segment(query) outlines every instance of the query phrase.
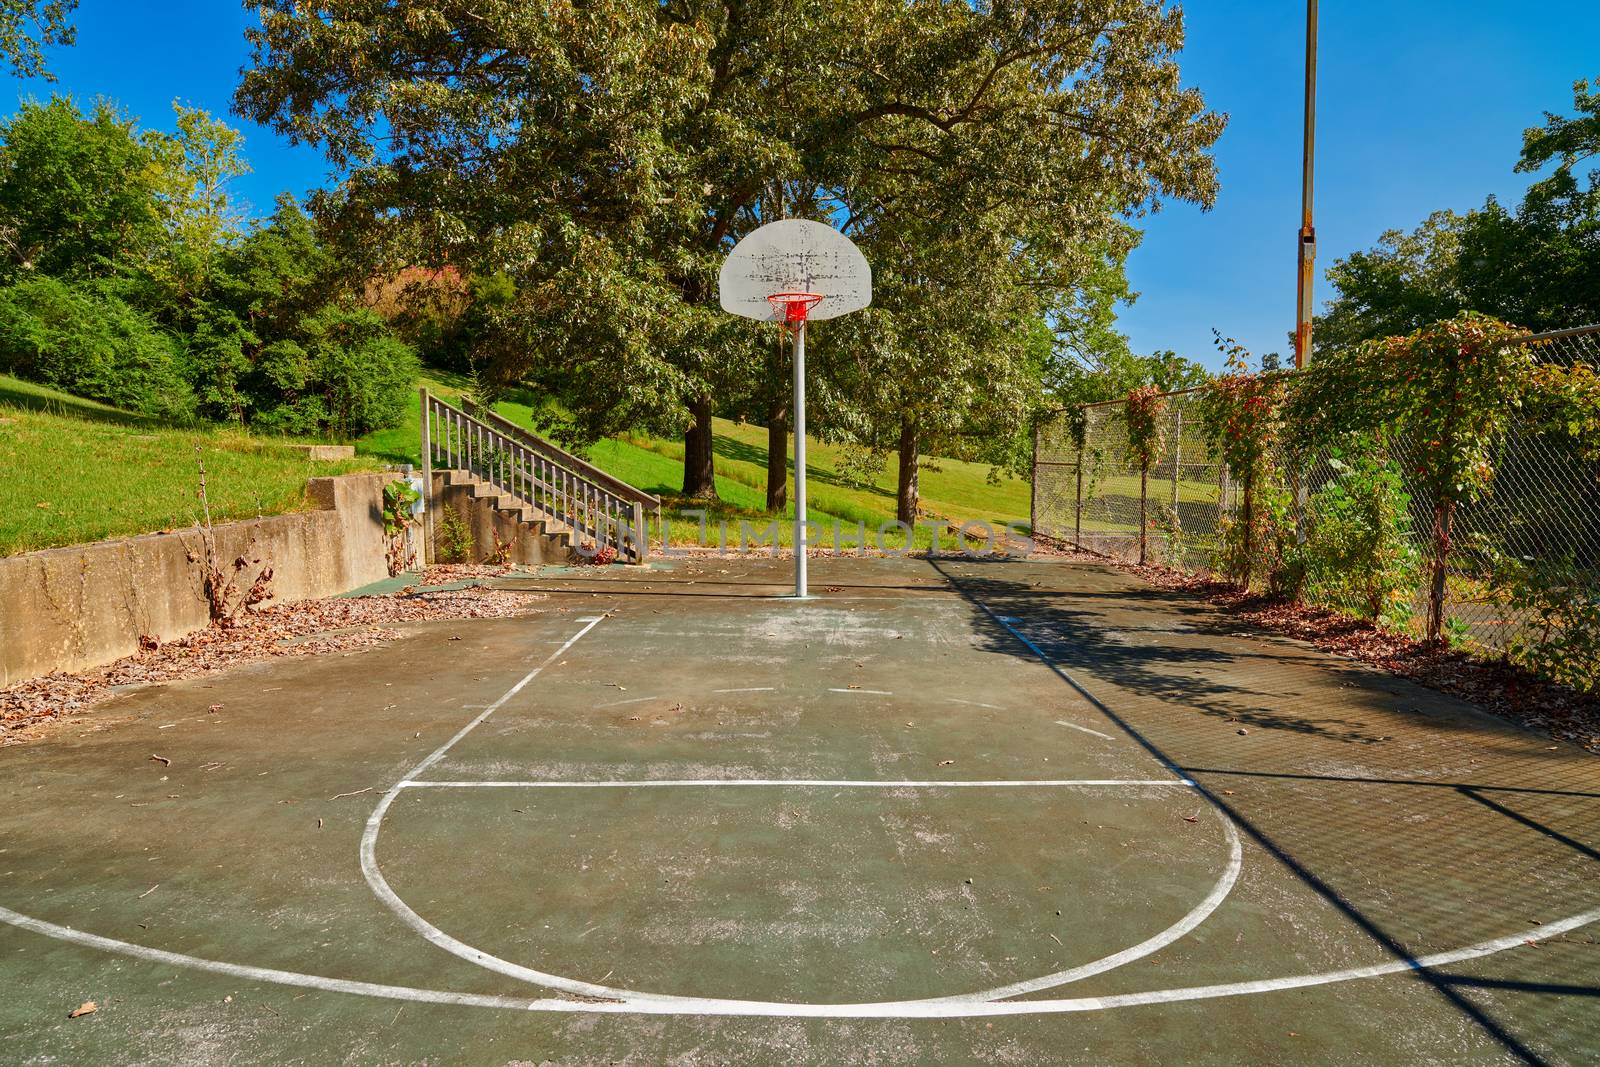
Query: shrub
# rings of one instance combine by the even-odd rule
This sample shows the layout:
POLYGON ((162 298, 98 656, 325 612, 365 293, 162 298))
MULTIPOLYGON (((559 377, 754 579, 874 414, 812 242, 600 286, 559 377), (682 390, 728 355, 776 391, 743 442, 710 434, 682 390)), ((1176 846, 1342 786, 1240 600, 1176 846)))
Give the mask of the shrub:
POLYGON ((182 372, 177 341, 146 316, 94 282, 75 286, 43 275, 28 275, 0 293, 0 369, 95 400, 148 414, 181 419, 193 413, 193 398, 182 372))
POLYGON ((245 383, 253 410, 252 421, 257 427, 274 432, 304 435, 326 433, 346 439, 399 424, 411 411, 411 393, 419 368, 413 350, 395 337, 381 317, 370 310, 328 305, 301 324, 300 340, 280 339, 262 348, 245 383))
POLYGON ((435 559, 443 563, 465 563, 471 560, 474 547, 474 538, 469 524, 454 510, 448 507, 441 510, 435 531, 435 559))
POLYGON ((1307 539, 1304 551, 1311 596, 1324 604, 1396 627, 1406 624, 1413 612, 1413 597, 1420 579, 1421 554, 1413 542, 1409 503, 1400 470, 1373 438, 1363 436, 1331 449, 1329 463, 1335 475, 1309 498, 1307 513, 1307 539))
POLYGON ((1537 674, 1584 692, 1600 691, 1600 596, 1596 596, 1593 575, 1585 576, 1571 553, 1561 557, 1498 557, 1494 564, 1493 583, 1496 598, 1526 616, 1530 628, 1513 639, 1508 657, 1537 674))

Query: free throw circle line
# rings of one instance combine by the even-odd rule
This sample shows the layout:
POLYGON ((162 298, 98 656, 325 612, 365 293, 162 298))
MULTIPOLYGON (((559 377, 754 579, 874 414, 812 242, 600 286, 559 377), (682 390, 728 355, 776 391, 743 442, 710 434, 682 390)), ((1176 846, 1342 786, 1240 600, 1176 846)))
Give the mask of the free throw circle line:
MULTIPOLYGON (((405 780, 383 797, 369 822, 371 841, 363 836, 363 869, 374 892, 412 929, 435 946, 487 970, 543 987, 628 1005, 647 1004, 678 1008, 687 1014, 792 1014, 777 1009, 838 1009, 845 1016, 861 1012, 878 1015, 923 1014, 933 1017, 962 1014, 961 1008, 1057 987, 1120 967, 1151 954, 1182 938, 1207 919, 1230 893, 1242 870, 1242 844, 1230 818, 1214 807, 1229 844, 1229 858, 1224 871, 1203 900, 1172 925, 1136 945, 1068 969, 992 989, 914 1000, 807 1005, 792 1002, 729 1000, 656 993, 580 981, 518 964, 463 942, 422 917, 399 896, 376 869, 376 839, 389 806, 404 788, 472 788, 476 787, 575 788, 698 785, 861 785, 873 787, 907 787, 905 782, 806 780, 709 780, 686 782, 448 783, 405 780), (710 1003, 722 1004, 723 1010, 708 1013, 694 1006, 710 1003)), ((1193 785, 1182 779, 1124 782, 1132 787, 1193 785)), ((985 784, 935 782, 922 787, 979 786, 985 784)), ((1112 782, 1072 780, 1067 785, 1108 785, 1112 782)), ((1043 782, 1001 783, 1040 786, 1043 782)))
POLYGON ((887 789, 1002 788, 1191 787, 1196 783, 1187 779, 1073 779, 923 780, 829 779, 644 779, 636 780, 406 780, 398 783, 396 789, 415 788, 460 789, 475 788, 585 789, 634 788, 766 787, 771 788, 870 788, 887 789))
MULTIPOLYGON (((879 1010, 879 1006, 772 1004, 765 1010, 729 1010, 734 1001, 702 1001, 694 1011, 675 1005, 567 1000, 555 997, 531 999, 382 984, 213 960, 118 940, 45 921, 0 906, 0 922, 63 942, 169 966, 294 987, 403 1001, 539 1012, 670 1015, 679 1014, 849 1018, 946 1018, 1011 1016, 1096 1011, 1276 992, 1434 969, 1489 956, 1529 943, 1526 930, 1449 951, 1360 967, 1268 979, 1201 986, 1180 987, 1098 997, 955 1004, 907 1004, 902 1011, 879 1010)), ((1600 906, 1541 925, 1538 941, 1600 922, 1600 906)))
MULTIPOLYGON (((704 999, 646 992, 586 982, 520 965, 461 941, 423 918, 400 897, 381 874, 375 853, 382 822, 393 802, 405 788, 427 787, 418 777, 444 757, 450 749, 519 692, 562 654, 603 620, 604 616, 586 620, 586 625, 384 794, 366 823, 359 849, 360 867, 370 889, 392 912, 429 943, 487 970, 534 984, 568 993, 632 1004, 645 1003, 684 1006, 704 999)), ((1230 841, 1230 860, 1221 877, 1203 901, 1172 926, 1137 945, 1083 965, 1001 988, 1029 991, 1050 988, 1123 965, 1154 952, 1185 935, 1213 912, 1237 880, 1241 857, 1236 832, 1227 816, 1218 811, 1230 841)), ((910 1001, 826 1006, 864 1008, 906 1007, 917 1003, 952 1006, 991 1001, 1007 994, 995 990, 910 1001)), ((742 1010, 786 1006, 784 1002, 728 1001, 742 1010)), ((1192 781, 1175 773, 1169 784, 1193 787, 1192 781)), ((708 784, 722 784, 723 780, 704 780, 708 784)), ((587 783, 583 788, 602 787, 587 783)), ((929 783, 931 787, 950 783, 929 783)))

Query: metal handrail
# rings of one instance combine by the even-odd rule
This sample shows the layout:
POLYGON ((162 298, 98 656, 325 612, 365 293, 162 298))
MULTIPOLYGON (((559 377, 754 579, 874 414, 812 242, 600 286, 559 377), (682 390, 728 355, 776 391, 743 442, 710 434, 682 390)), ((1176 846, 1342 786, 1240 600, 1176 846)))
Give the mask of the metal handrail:
POLYGON ((556 463, 607 487, 619 496, 642 504, 651 509, 660 509, 660 499, 623 481, 496 413, 463 397, 462 407, 468 415, 490 424, 505 433, 518 439, 531 449, 545 455, 556 463))
POLYGON ((577 550, 587 555, 607 546, 614 547, 618 557, 643 563, 648 551, 648 534, 644 514, 647 503, 659 508, 659 501, 491 413, 473 405, 474 415, 431 395, 424 387, 421 394, 421 437, 424 478, 432 507, 432 473, 437 467, 465 470, 538 513, 570 528, 579 540, 577 550))

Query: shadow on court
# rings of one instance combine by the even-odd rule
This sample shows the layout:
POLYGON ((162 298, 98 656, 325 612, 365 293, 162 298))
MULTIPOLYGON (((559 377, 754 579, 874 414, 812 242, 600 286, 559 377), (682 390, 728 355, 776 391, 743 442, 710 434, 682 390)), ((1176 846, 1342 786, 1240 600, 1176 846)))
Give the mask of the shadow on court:
MULTIPOLYGON (((1573 911, 1594 904, 1582 891, 1600 875, 1600 794, 1594 759, 1571 745, 1556 745, 1437 692, 1308 650, 1295 642, 1243 630, 1195 596, 1152 590, 1109 568, 1085 567, 1079 576, 1088 589, 1046 590, 1022 564, 932 561, 986 618, 979 629, 995 652, 1045 659, 1063 669, 1065 680, 1095 693, 1105 711, 1155 756, 1200 781, 1207 797, 1280 864, 1415 974, 1519 1062, 1564 1062, 1574 1050, 1554 1035, 1592 1044, 1599 1034, 1575 1024, 1585 999, 1600 996, 1593 969, 1576 982, 1473 977, 1414 964, 1431 946, 1412 942, 1422 913, 1464 930, 1512 911, 1517 897, 1560 899, 1570 890, 1573 911), (1227 752, 1245 767, 1359 766, 1370 773, 1313 774, 1224 766, 1227 752), (1511 806, 1514 797, 1541 806, 1568 831, 1511 806), (1431 780, 1448 766, 1473 768, 1473 782, 1431 780), (1471 995, 1490 992, 1538 994, 1518 1000, 1471 995)), ((1532 948, 1540 919, 1526 919, 1532 948)), ((1578 941, 1593 952, 1594 938, 1578 941)))

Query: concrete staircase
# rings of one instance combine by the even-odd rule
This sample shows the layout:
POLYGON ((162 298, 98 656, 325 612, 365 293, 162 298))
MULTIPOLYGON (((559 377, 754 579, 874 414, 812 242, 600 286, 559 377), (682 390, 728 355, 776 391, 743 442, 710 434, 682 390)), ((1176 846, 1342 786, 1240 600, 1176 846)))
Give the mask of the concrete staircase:
MULTIPOLYGON (((472 532, 473 544, 470 562, 493 562, 502 545, 506 556, 501 562, 525 564, 569 563, 573 555, 573 533, 569 527, 538 512, 528 504, 466 470, 436 470, 433 474, 433 500, 436 509, 449 509, 464 521, 472 532)), ((431 535, 437 549, 439 519, 435 518, 431 535)))
POLYGON ((443 517, 454 513, 473 531, 473 562, 493 561, 535 564, 567 561, 582 552, 621 562, 644 563, 649 552, 647 515, 660 513, 660 498, 638 489, 466 398, 458 409, 423 389, 421 393, 421 434, 430 562, 437 559, 443 517))

